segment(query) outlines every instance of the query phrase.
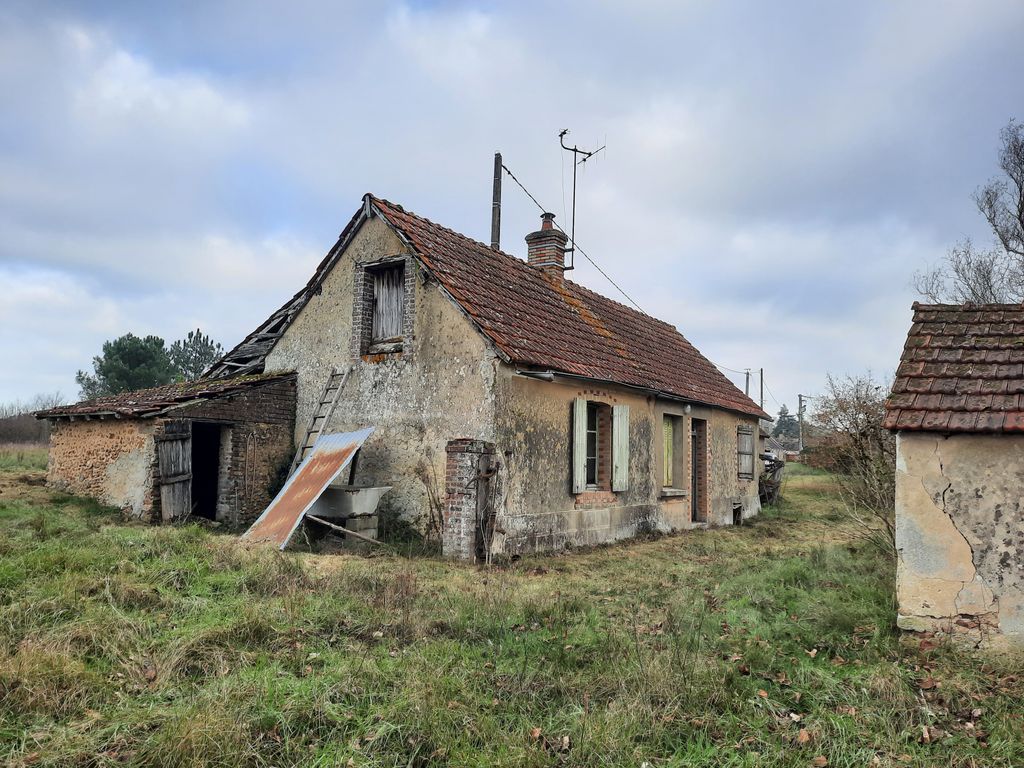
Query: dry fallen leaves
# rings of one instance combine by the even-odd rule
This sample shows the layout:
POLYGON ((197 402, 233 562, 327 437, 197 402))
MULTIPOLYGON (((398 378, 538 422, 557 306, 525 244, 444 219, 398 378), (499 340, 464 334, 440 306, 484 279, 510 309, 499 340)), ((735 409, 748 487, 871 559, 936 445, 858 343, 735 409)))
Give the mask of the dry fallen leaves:
POLYGON ((808 743, 811 739, 809 732, 806 729, 802 728, 799 731, 797 738, 797 743, 803 745, 808 743))
POLYGON ((828 764, 828 760, 825 756, 819 755, 812 760, 812 765, 815 768, 825 768, 828 764))

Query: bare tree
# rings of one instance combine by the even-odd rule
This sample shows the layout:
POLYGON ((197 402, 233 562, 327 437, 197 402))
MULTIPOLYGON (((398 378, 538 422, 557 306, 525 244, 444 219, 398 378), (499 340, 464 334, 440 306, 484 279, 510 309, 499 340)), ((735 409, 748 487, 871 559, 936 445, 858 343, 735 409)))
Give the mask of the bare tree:
POLYGON ((890 553, 894 552, 894 507, 896 448, 894 435, 883 427, 884 404, 891 387, 888 382, 878 382, 870 372, 863 375, 840 378, 828 377, 825 392, 814 399, 815 407, 811 417, 813 426, 820 435, 814 448, 808 452, 808 463, 834 472, 849 513, 863 524, 867 537, 890 553))
POLYGON ((986 249, 979 248, 969 239, 965 239, 952 248, 941 263, 928 271, 915 273, 914 287, 924 298, 937 303, 1018 303, 1024 301, 1024 125, 1012 119, 1000 132, 999 167, 1004 176, 992 178, 975 192, 973 199, 995 235, 992 245, 986 249))

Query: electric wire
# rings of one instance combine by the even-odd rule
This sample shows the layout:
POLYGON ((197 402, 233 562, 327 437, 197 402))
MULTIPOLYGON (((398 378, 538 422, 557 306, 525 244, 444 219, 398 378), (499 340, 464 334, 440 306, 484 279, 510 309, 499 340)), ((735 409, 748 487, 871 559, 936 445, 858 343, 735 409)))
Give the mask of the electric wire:
MULTIPOLYGON (((631 303, 643 314, 649 314, 613 280, 565 231, 557 222, 553 222, 554 226, 567 235, 573 248, 586 258, 588 262, 631 303)), ((502 168, 543 214, 548 210, 538 201, 508 167, 503 163, 502 168)), ((745 374, 747 370, 739 370, 710 361, 717 368, 737 374, 745 374)), ((564 171, 563 173, 563 214, 564 212, 564 171)))
POLYGON ((765 390, 778 407, 782 408, 782 405, 776 398, 766 383, 765 385, 762 378, 762 383, 765 390))
MULTIPOLYGON (((634 299, 621 288, 565 231, 557 222, 553 222, 555 227, 567 235, 573 249, 581 254, 589 263, 639 311, 646 316, 647 314, 634 299)), ((502 168, 507 172, 512 179, 538 208, 542 213, 546 213, 547 209, 543 206, 538 201, 503 163, 502 168)))

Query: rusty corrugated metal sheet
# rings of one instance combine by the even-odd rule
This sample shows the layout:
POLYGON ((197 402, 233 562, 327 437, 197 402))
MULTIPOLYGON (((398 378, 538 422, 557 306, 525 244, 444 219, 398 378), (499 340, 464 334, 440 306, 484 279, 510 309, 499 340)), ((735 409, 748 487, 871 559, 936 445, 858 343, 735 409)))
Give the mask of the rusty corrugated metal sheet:
POLYGON ((355 453, 375 428, 370 427, 356 432, 323 435, 317 439, 309 454, 256 522, 241 537, 248 541, 272 543, 279 549, 284 549, 303 516, 328 486, 350 463, 355 453))

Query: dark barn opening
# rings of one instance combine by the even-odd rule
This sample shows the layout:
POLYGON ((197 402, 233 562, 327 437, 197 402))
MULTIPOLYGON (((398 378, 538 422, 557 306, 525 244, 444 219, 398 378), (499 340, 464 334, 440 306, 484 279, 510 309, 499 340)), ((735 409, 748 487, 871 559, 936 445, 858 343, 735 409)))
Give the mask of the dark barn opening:
POLYGON ((192 514, 212 520, 216 520, 217 512, 219 466, 221 439, 221 426, 218 424, 194 421, 192 425, 192 514))

